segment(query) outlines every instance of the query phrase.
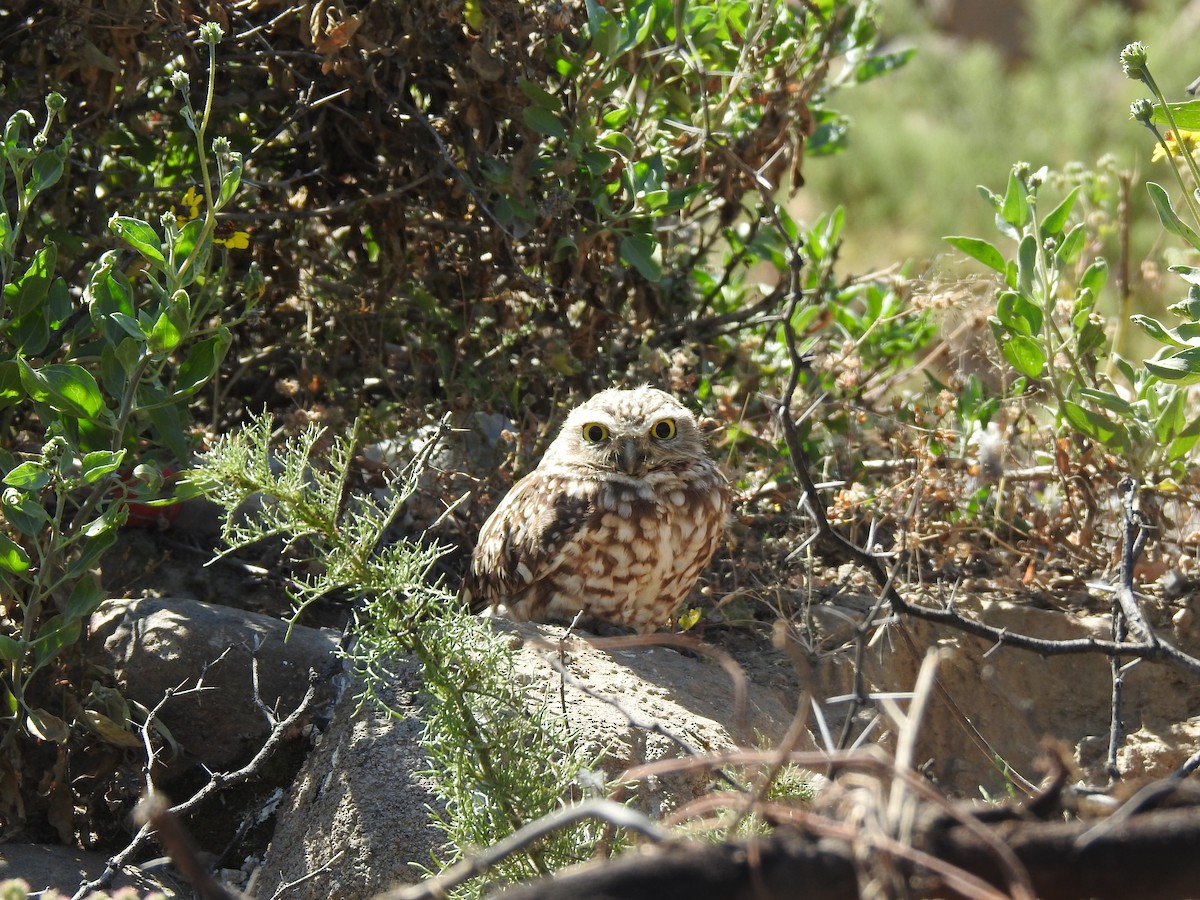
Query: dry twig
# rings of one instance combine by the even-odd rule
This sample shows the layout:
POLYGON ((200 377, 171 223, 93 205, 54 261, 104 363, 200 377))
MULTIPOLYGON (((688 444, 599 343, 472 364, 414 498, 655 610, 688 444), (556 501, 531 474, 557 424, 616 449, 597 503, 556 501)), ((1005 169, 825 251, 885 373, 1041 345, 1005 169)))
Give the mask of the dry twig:
MULTIPOLYGON (((272 730, 266 741, 248 764, 233 772, 212 773, 208 782, 189 799, 168 809, 171 816, 179 816, 193 809, 212 794, 227 787, 247 781, 261 770, 262 766, 268 761, 293 725, 309 712, 315 700, 318 680, 317 672, 310 670, 308 689, 298 706, 284 719, 274 721, 272 730)), ((153 821, 146 821, 126 847, 110 858, 104 871, 95 879, 81 885, 71 900, 81 900, 92 892, 103 890, 111 884, 112 879, 156 832, 153 821)), ((155 792, 150 791, 148 796, 153 797, 155 792)))

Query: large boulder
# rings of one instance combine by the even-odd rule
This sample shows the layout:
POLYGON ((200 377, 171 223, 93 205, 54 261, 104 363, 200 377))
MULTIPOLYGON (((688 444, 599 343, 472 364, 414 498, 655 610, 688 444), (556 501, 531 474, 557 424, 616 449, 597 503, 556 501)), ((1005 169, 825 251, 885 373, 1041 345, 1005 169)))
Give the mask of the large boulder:
MULTIPOLYGON (((431 826, 428 810, 439 806, 430 781, 419 773, 428 767, 420 742, 423 725, 418 668, 411 664, 401 667, 392 695, 393 716, 369 703, 359 706, 348 693, 340 702, 330 726, 281 807, 274 839, 253 890, 254 897, 272 897, 281 885, 293 884, 287 895, 294 900, 359 900, 401 882, 415 882, 423 876, 419 866, 431 866, 441 835, 431 826)), ((649 644, 607 650, 579 637, 559 643, 566 632, 554 626, 498 621, 492 625, 522 644, 515 654, 513 675, 525 686, 528 703, 564 709, 568 722, 588 735, 595 749, 607 748, 604 771, 609 778, 638 763, 759 743, 769 746, 780 739, 792 721, 796 699, 747 682, 744 707, 739 708, 734 680, 710 658, 649 644)), ((705 790, 713 778, 712 772, 700 771, 659 779, 635 798, 640 805, 656 813, 685 801, 705 790)), ((808 735, 798 749, 812 749, 808 735)))
POLYGON ((367 898, 397 882, 416 882, 422 877, 418 865, 429 865, 440 842, 430 823, 429 809, 440 806, 429 779, 421 774, 428 766, 420 741, 422 731, 419 668, 414 662, 397 665, 395 681, 385 696, 391 712, 372 702, 362 703, 349 691, 338 704, 331 723, 310 754, 280 808, 271 846, 250 891, 254 897, 271 898, 290 883, 287 895, 292 900, 367 898))
POLYGON ((336 656, 340 635, 332 630, 294 626, 265 615, 186 599, 149 597, 138 599, 106 601, 92 618, 87 648, 89 661, 112 672, 123 696, 152 709, 171 693, 158 715, 190 760, 199 761, 213 771, 228 771, 246 763, 262 746, 272 727, 255 700, 253 666, 257 660, 259 700, 283 718, 299 704, 308 687, 310 668, 319 672, 319 704, 327 705, 337 696, 342 661, 336 656))

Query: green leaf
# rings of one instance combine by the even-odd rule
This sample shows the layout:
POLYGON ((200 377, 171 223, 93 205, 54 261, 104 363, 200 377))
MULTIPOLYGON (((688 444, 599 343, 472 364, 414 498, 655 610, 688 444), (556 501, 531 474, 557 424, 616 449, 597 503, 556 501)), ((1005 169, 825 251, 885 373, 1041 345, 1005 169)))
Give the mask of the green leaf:
POLYGON ((1175 437, 1168 446, 1166 457, 1168 463, 1184 457, 1191 451, 1200 440, 1200 417, 1197 417, 1183 429, 1177 432, 1175 437))
POLYGON ((557 114, 562 112, 562 102, 560 98, 553 94, 538 83, 523 76, 517 79, 517 86, 526 97, 537 106, 552 113, 557 114))
POLYGON ((1061 233, 1066 224, 1080 191, 1080 186, 1075 186, 1058 206, 1043 218, 1040 229, 1042 238, 1057 236, 1061 233))
POLYGON ((554 262, 560 262, 566 259, 574 257, 578 255, 578 244, 568 235, 562 235, 557 240, 554 247, 552 258, 554 262))
POLYGON ((28 395, 21 381, 19 366, 15 360, 6 360, 0 363, 0 410, 26 399, 28 395))
POLYGON ((117 451, 95 451, 88 453, 83 457, 80 474, 83 484, 91 484, 119 468, 124 458, 126 451, 122 449, 117 451))
POLYGON ((986 240, 963 236, 948 236, 943 238, 946 242, 992 269, 1002 274, 1005 272, 1005 259, 998 249, 986 240))
POLYGON ((610 110, 602 116, 601 121, 606 128, 611 129, 619 129, 636 113, 636 109, 631 103, 625 103, 610 110))
POLYGON ((36 495, 12 492, 4 492, 0 505, 9 524, 25 537, 36 538, 49 521, 49 515, 36 495))
POLYGON ((633 159, 637 151, 633 142, 625 133, 618 131, 609 131, 601 134, 597 140, 599 146, 614 151, 627 160, 633 159))
POLYGON ((1200 347, 1190 347, 1165 358, 1144 360, 1144 364, 1151 373, 1162 380, 1177 384, 1194 384, 1200 382, 1200 347))
POLYGON ((977 185, 977 189, 981 196, 992 208, 995 213, 999 215, 1003 205, 1003 198, 983 185, 977 185))
POLYGON ((591 48, 596 51, 601 60, 606 61, 610 60, 615 54, 621 38, 620 27, 618 22, 608 10, 597 0, 586 0, 586 5, 588 20, 588 29, 591 48))
POLYGON ((41 152, 35 159, 27 189, 29 195, 39 193, 54 185, 60 178, 64 170, 66 147, 60 145, 59 147, 41 152))
POLYGON ((810 136, 804 155, 815 158, 832 155, 843 151, 847 146, 850 120, 847 116, 828 110, 817 110, 814 115, 816 126, 810 136))
POLYGON ((67 622, 62 615, 54 615, 42 625, 32 643, 34 654, 34 670, 39 669, 57 655, 60 650, 77 642, 81 633, 81 621, 67 622))
POLYGON ((482 11, 480 0, 465 0, 463 7, 463 18, 469 28, 478 33, 482 31, 486 23, 486 19, 482 11))
POLYGON ((1190 284, 1200 286, 1200 268, 1183 265, 1174 265, 1169 267, 1169 271, 1179 275, 1184 280, 1190 284))
POLYGON ((1043 323, 1043 313, 1040 307, 1023 295, 1009 291, 1000 294, 997 304, 997 317, 1004 326, 1012 332, 1032 337, 1040 335, 1043 323))
POLYGON ((225 172, 222 178, 215 209, 221 209, 231 200, 236 193, 240 185, 243 172, 243 160, 240 153, 231 153, 229 159, 231 164, 229 170, 225 172))
MULTIPOLYGON (((66 567, 65 576, 69 578, 89 578, 89 573, 97 564, 102 556, 116 541, 119 535, 118 527, 110 527, 84 541, 78 557, 71 560, 66 567)), ((124 504, 113 504, 121 507, 122 513, 126 509, 124 504)))
POLYGON ((1088 409, 1070 400, 1065 400, 1062 407, 1065 418, 1080 433, 1094 440, 1113 451, 1124 452, 1130 447, 1128 434, 1124 426, 1100 412, 1088 409))
POLYGON ((117 311, 110 314, 109 318, 121 328, 127 336, 139 341, 139 342, 147 340, 148 336, 143 329, 139 321, 135 318, 122 312, 117 311))
POLYGON ((653 0, 643 0, 628 7, 622 26, 623 39, 619 47, 619 53, 625 53, 642 44, 649 35, 656 21, 658 4, 653 0))
POLYGON ((620 253, 623 262, 633 266, 645 279, 656 283, 661 280, 663 272, 661 261, 661 246, 652 234, 640 232, 624 236, 620 243, 620 253))
POLYGON ((187 430, 184 422, 188 420, 187 401, 183 400, 178 403, 157 405, 150 408, 148 414, 155 431, 155 436, 172 454, 177 461, 185 462, 191 454, 191 448, 187 439, 187 430))
POLYGON ((557 74, 568 80, 576 78, 582 69, 582 63, 579 57, 569 51, 564 47, 560 45, 553 48, 553 65, 557 74))
POLYGON ((23 109, 19 109, 9 117, 5 124, 4 141, 7 147, 15 149, 22 141, 22 134, 23 128, 35 128, 35 122, 31 113, 23 109))
POLYGON ((1077 223, 1065 237, 1056 250, 1055 257, 1064 265, 1071 265, 1085 246, 1086 238, 1086 228, 1084 223, 1077 223))
POLYGON ((1168 310, 1194 322, 1200 321, 1200 286, 1190 285, 1185 300, 1169 305, 1168 310))
POLYGON ((57 257, 57 248, 52 242, 37 252, 28 268, 3 289, 6 306, 13 317, 25 316, 44 304, 53 278, 57 257))
POLYGON ((182 340, 183 335, 178 325, 171 314, 172 310, 168 308, 162 311, 152 328, 148 341, 148 347, 153 354, 168 354, 175 350, 182 340))
POLYGON ((205 231, 205 218, 197 218, 186 223, 177 237, 174 252, 174 259, 180 266, 190 256, 194 248, 199 244, 194 260, 179 273, 179 286, 184 287, 193 283, 206 268, 212 249, 212 236, 205 231))
POLYGON ((41 356, 50 342, 50 333, 47 309, 41 308, 30 312, 13 322, 8 329, 10 342, 19 354, 29 357, 41 356))
POLYGON ((136 324, 132 287, 127 277, 116 268, 120 258, 120 251, 109 251, 102 256, 100 263, 89 280, 85 293, 92 321, 101 329, 109 342, 115 344, 122 339, 125 326, 116 323, 113 317, 117 314, 125 316, 136 324))
MULTIPOLYGON (((1181 102, 1167 103, 1176 124, 1179 129, 1191 131, 1200 131, 1200 99, 1181 102)), ((1155 104, 1151 119, 1152 123, 1163 128, 1170 128, 1170 122, 1161 104, 1155 104)))
POLYGON ((908 63, 916 55, 916 49, 912 48, 897 52, 880 54, 868 57, 858 64, 854 70, 854 78, 856 82, 863 83, 894 71, 908 63))
POLYGON ((1000 215, 1008 224, 1017 229, 1023 228, 1030 220, 1030 209, 1026 189, 1013 170, 1010 174, 1006 193, 1000 211, 1000 215))
POLYGON ((1109 270, 1107 260, 1100 256, 1088 268, 1081 277, 1079 284, 1080 289, 1090 289, 1097 298, 1106 284, 1109 270))
POLYGON ((678 211, 671 206, 671 197, 670 192, 664 189, 657 189, 639 193, 638 198, 647 210, 658 213, 661 215, 663 211, 669 212, 678 211))
POLYGON ((6 635, 0 634, 0 659, 7 661, 16 661, 21 659, 24 654, 25 646, 23 642, 14 639, 6 635))
POLYGON ((1184 404, 1186 392, 1177 386, 1170 386, 1169 391, 1169 399, 1162 409, 1155 423, 1155 436, 1160 444, 1169 444, 1173 438, 1183 426, 1185 419, 1184 404))
POLYGON ((107 593, 98 584, 94 576, 89 575, 79 580, 72 589, 63 609, 63 617, 66 622, 78 622, 89 617, 107 597, 107 593))
POLYGON ((1077 333, 1088 326, 1091 314, 1095 306, 1096 298, 1091 290, 1086 288, 1079 291, 1072 306, 1071 319, 1071 326, 1077 333))
POLYGON ((1125 418, 1137 418, 1138 412, 1130 402, 1113 393, 1089 388, 1082 388, 1079 392, 1081 396, 1091 400, 1099 406, 1125 418))
POLYGON ((1186 240, 1193 248, 1200 249, 1200 236, 1189 226, 1180 219, 1173 209, 1167 192, 1156 183, 1148 182, 1147 189, 1150 194, 1163 227, 1171 233, 1186 240))
POLYGON ((1185 348, 1191 345, 1178 338, 1173 330, 1162 325, 1158 320, 1142 314, 1135 314, 1130 316, 1130 321, 1142 328, 1148 335, 1161 343, 1167 344, 1177 348, 1185 348))
POLYGON ((166 259, 162 251, 162 240, 152 227, 143 220, 128 216, 114 215, 110 221, 110 227, 115 234, 135 249, 149 262, 160 268, 165 265, 166 259))
POLYGON ((2 481, 6 485, 27 492, 34 492, 40 490, 50 482, 51 476, 42 462, 29 461, 19 465, 9 472, 2 481))
POLYGON ((1028 296, 1032 296, 1037 270, 1037 256, 1038 246, 1036 238, 1031 234, 1026 234, 1018 246, 1017 271, 1017 286, 1019 291, 1028 296))
POLYGON ((56 328, 60 328, 73 313, 75 305, 65 280, 60 275, 52 280, 45 309, 49 324, 56 328))
POLYGON ((27 552, 18 544, 6 535, 0 532, 0 568, 15 574, 24 574, 30 567, 30 559, 27 552))
POLYGON ((215 335, 194 345, 179 368, 174 387, 174 396, 178 397, 191 395, 210 380, 216 372, 226 353, 232 340, 232 335, 226 326, 220 326, 215 335))
POLYGON ((30 396, 37 401, 46 403, 53 409, 76 417, 95 420, 105 411, 103 396, 94 378, 86 369, 74 364, 50 364, 34 369, 23 358, 18 358, 23 383, 30 396))
POLYGON ((126 522, 128 515, 128 505, 124 503, 110 503, 99 516, 86 524, 82 529, 80 533, 91 541, 99 543, 109 540, 111 536, 115 536, 115 531, 126 522))
POLYGON ((1009 363, 1021 374, 1031 378, 1040 378, 1045 364, 1046 358, 1040 343, 1027 336, 1019 334, 1012 334, 1000 343, 1001 352, 1009 363))
POLYGON ((566 139, 567 131, 561 120, 551 112, 540 107, 532 106, 522 110, 522 117, 526 125, 540 134, 561 139, 566 139))

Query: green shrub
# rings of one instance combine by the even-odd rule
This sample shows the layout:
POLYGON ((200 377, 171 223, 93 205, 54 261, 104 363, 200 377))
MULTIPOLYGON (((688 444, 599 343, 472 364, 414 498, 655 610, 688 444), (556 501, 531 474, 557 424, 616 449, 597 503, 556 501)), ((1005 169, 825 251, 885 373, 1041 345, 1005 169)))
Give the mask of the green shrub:
MULTIPOLYGON (((170 211, 155 225, 134 216, 113 214, 109 228, 127 249, 104 252, 74 295, 58 269, 59 247, 41 222, 38 248, 27 233, 43 197, 63 191, 72 155, 71 134, 52 141, 55 123, 65 105, 61 95, 50 94, 40 128, 30 112, 18 109, 6 122, 0 156, 0 412, 6 425, 0 445, 3 494, 0 498, 0 584, 4 597, 0 612, 0 771, 9 789, 0 807, 7 826, 19 826, 37 805, 32 795, 42 779, 35 743, 66 745, 78 723, 62 711, 79 707, 86 691, 66 658, 91 614, 106 597, 94 573, 101 555, 113 543, 135 500, 151 507, 171 502, 163 480, 188 458, 191 445, 190 406, 197 391, 213 378, 231 341, 227 290, 216 252, 216 212, 228 205, 238 190, 243 163, 220 138, 213 143, 211 172, 207 137, 219 30, 213 25, 202 32, 210 51, 209 92, 203 108, 195 111, 187 98, 187 78, 177 78, 198 150, 205 215, 179 219, 170 211), (129 249, 139 263, 128 267, 129 249)), ((132 728, 129 720, 110 724, 119 732, 132 728)))
MULTIPOLYGON (((419 462, 375 499, 355 487, 354 437, 334 437, 325 450, 326 435, 315 425, 273 447, 271 419, 261 416, 239 433, 222 438, 198 457, 198 467, 188 475, 190 488, 205 493, 224 509, 223 539, 231 553, 271 539, 292 548, 296 570, 312 574, 295 576, 290 588, 297 619, 315 601, 334 595, 354 605, 354 640, 347 652, 369 697, 384 705, 396 661, 411 658, 419 662, 424 688, 424 743, 431 765, 428 774, 447 811, 434 817, 449 841, 448 863, 472 847, 485 846, 529 821, 556 810, 572 793, 577 776, 596 762, 575 732, 543 702, 533 706, 514 672, 509 638, 492 632, 488 621, 472 616, 430 573, 445 548, 404 539, 392 540, 389 531, 422 474, 419 462)), ((601 834, 597 827, 582 823, 508 860, 492 877, 513 881, 543 874, 586 856, 601 834)))

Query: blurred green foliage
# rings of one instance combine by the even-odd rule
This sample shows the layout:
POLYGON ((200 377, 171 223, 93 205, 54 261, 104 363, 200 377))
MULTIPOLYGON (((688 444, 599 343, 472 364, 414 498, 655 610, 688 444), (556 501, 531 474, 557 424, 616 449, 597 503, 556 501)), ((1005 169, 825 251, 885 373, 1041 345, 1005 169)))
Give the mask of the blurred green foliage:
MULTIPOLYGON (((1006 0, 1004 16, 1020 20, 1024 54, 1011 57, 981 36, 968 40, 933 26, 926 5, 910 0, 892 0, 880 10, 884 47, 918 47, 914 60, 877 90, 847 94, 838 105, 854 125, 847 152, 829 163, 810 184, 814 207, 844 202, 855 214, 843 256, 852 270, 886 266, 898 259, 926 260, 944 254, 939 238, 946 234, 982 234, 991 228, 990 212, 975 201, 975 185, 1002 183, 1017 156, 1059 171, 1078 159, 1090 166, 1105 155, 1113 155, 1121 169, 1143 170, 1149 161, 1146 143, 1120 112, 1137 95, 1113 62, 1122 47, 1136 37, 1152 48, 1161 82, 1177 97, 1199 72, 1190 53, 1191 29, 1179 27, 1182 3, 1146 4, 1137 12, 1128 4, 1088 0, 1046 3, 1035 0, 1006 0)), ((1158 237, 1145 197, 1137 195, 1133 241, 1135 257, 1143 259, 1158 237)))

